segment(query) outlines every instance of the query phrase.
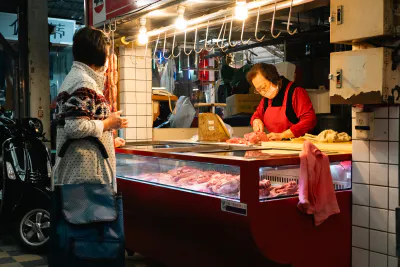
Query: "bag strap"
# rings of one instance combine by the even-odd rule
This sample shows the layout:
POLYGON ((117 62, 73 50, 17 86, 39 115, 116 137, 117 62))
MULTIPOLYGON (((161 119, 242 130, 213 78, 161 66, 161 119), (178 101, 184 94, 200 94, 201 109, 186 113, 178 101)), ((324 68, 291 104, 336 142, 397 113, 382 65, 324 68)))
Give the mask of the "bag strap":
MULTIPOLYGON (((100 151, 110 170, 111 175, 110 179, 112 188, 115 188, 114 175, 114 174, 113 170, 109 161, 109 156, 107 151, 103 144, 98 138, 92 137, 85 137, 87 138, 73 139, 69 139, 64 143, 59 152, 57 155, 59 159, 57 160, 52 172, 51 179, 51 191, 54 191, 55 184, 55 180, 54 180, 56 172, 69 147, 71 146, 71 144, 77 141, 84 140, 89 141, 96 145, 97 147, 100 151)), ((63 181, 61 181, 61 184, 63 184, 63 181)))
POLYGON ((294 110, 293 105, 293 95, 295 90, 298 86, 293 82, 290 86, 287 97, 286 104, 286 116, 291 123, 293 124, 297 124, 299 121, 299 120, 294 110))
MULTIPOLYGON (((292 82, 288 91, 286 103, 286 110, 285 114, 289 121, 293 124, 296 124, 300 121, 299 120, 294 110, 293 105, 293 95, 295 90, 298 86, 293 82, 292 82)), ((268 107, 269 101, 269 99, 268 98, 264 98, 264 106, 263 113, 264 115, 268 107)))

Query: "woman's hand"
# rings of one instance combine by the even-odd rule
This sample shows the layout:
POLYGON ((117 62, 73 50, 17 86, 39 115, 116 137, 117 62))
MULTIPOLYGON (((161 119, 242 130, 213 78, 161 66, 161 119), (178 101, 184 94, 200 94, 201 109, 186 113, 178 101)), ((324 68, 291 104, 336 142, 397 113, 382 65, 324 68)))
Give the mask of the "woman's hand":
POLYGON ((116 138, 115 139, 115 146, 116 148, 125 146, 125 142, 126 144, 125 140, 119 137, 118 137, 116 138))
POLYGON ((272 141, 281 141, 283 139, 289 139, 295 137, 291 130, 289 129, 282 133, 271 133, 267 134, 267 137, 272 141))
POLYGON ((264 130, 264 126, 263 122, 259 119, 255 119, 254 121, 253 119, 253 131, 256 132, 263 132, 264 130))
POLYGON ((112 113, 108 118, 103 121, 104 127, 104 131, 112 130, 116 130, 124 128, 127 128, 129 123, 128 119, 124 118, 123 118, 120 116, 122 112, 123 111, 117 111, 119 112, 112 113))
POLYGON ((267 133, 268 140, 273 141, 281 141, 283 138, 283 134, 281 133, 269 133, 268 135, 267 133))

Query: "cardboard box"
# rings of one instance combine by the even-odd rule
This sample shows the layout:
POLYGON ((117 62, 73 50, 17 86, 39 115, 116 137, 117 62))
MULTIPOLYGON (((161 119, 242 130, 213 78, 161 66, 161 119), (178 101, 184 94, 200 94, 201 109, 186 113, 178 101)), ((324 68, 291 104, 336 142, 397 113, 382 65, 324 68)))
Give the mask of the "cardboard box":
POLYGON ((251 114, 254 113, 260 102, 262 98, 262 96, 261 95, 253 94, 236 94, 231 96, 226 99, 227 106, 225 110, 225 117, 229 117, 238 114, 243 113, 247 113, 251 114))

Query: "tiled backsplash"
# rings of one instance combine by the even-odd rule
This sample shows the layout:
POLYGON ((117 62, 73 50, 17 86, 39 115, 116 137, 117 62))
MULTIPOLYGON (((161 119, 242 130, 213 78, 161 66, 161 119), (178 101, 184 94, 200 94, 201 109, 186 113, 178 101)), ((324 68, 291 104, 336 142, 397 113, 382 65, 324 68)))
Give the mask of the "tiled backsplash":
MULTIPOLYGON (((399 205, 399 178, 398 173, 399 169, 399 107, 377 107, 375 110, 375 123, 374 137, 369 141, 353 139, 353 213, 352 220, 353 224, 352 241, 353 245, 352 254, 352 267, 398 267, 398 259, 396 255, 395 213, 394 209, 399 205)), ((354 130, 355 118, 355 112, 360 111, 359 109, 353 107, 353 138, 355 138, 354 130)))
POLYGON ((151 66, 152 62, 150 49, 146 53, 145 48, 126 48, 122 46, 120 49, 120 55, 119 59, 120 63, 120 106, 123 111, 123 115, 127 116, 130 122, 129 128, 124 130, 124 138, 128 141, 147 141, 152 140, 153 113, 152 106, 152 73, 151 66))

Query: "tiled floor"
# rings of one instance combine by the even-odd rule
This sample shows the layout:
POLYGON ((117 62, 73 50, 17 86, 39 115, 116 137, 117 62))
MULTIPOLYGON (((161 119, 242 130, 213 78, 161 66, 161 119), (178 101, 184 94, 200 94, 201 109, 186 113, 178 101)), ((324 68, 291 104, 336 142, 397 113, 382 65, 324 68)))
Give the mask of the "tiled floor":
MULTIPOLYGON (((14 239, 8 235, 0 234, 0 267, 47 267, 47 258, 45 254, 40 255, 34 254, 29 254, 25 252, 19 247, 14 239)), ((166 266, 155 263, 137 254, 131 257, 126 257, 126 267, 166 267, 166 266)))

